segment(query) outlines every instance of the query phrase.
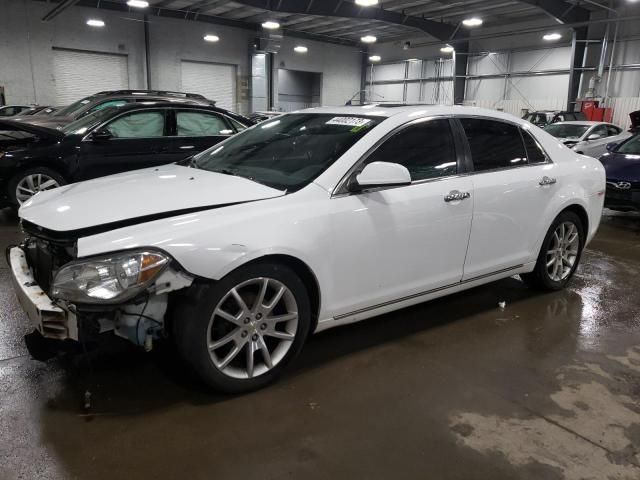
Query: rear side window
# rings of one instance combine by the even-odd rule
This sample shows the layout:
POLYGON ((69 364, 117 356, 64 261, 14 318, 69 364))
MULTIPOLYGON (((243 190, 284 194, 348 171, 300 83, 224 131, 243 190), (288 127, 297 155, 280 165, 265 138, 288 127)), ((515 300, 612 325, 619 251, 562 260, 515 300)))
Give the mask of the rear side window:
POLYGON ((547 161, 547 157, 544 151, 540 145, 530 132, 524 129, 521 129, 522 137, 525 144, 529 164, 545 163, 547 161))
POLYGON ((608 136, 615 136, 620 134, 622 130, 617 127, 612 125, 607 125, 607 128, 608 136))
POLYGON ((194 137, 209 136, 228 135, 234 133, 224 121, 222 118, 217 115, 208 113, 185 111, 178 111, 176 114, 176 132, 177 136, 185 136, 194 137))
POLYGON ((460 120, 464 128, 471 152, 475 172, 518 166, 527 163, 527 157, 522 138, 517 126, 502 122, 491 120, 468 118, 461 118, 460 120))
POLYGON ((397 133, 387 140, 374 152, 366 160, 366 164, 378 161, 398 163, 406 167, 410 172, 412 181, 416 181, 457 174, 457 164, 453 137, 448 120, 432 120, 425 122, 421 122, 410 126, 397 133))

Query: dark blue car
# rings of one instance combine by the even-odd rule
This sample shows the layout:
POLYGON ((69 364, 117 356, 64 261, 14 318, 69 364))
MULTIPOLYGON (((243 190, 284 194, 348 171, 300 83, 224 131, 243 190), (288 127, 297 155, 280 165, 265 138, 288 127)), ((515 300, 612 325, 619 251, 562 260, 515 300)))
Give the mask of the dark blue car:
POLYGON ((607 145, 608 152, 599 159, 605 167, 607 183, 606 189, 605 206, 613 210, 626 211, 640 211, 640 133, 636 133, 636 135, 617 145, 611 144, 607 145))

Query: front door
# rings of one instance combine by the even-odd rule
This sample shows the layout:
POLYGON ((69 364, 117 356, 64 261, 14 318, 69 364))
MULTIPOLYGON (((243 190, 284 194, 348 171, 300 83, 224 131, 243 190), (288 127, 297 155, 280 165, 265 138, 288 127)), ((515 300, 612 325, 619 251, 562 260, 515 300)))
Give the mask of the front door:
POLYGON ((364 163, 379 161, 399 163, 407 167, 414 181, 411 185, 353 194, 337 194, 330 202, 332 221, 332 238, 337 247, 332 251, 330 261, 335 276, 327 294, 331 299, 330 304, 338 305, 333 315, 343 315, 457 283, 461 280, 472 217, 473 196, 471 178, 458 176, 460 163, 454 144, 450 121, 445 118, 410 123, 387 140, 367 157, 364 163), (446 197, 453 191, 469 193, 469 198, 454 200, 446 197))
POLYGON ((109 132, 110 137, 105 139, 93 139, 89 134, 81 145, 80 150, 78 176, 75 181, 82 180, 169 163, 173 160, 161 150, 167 147, 171 139, 166 134, 165 120, 167 109, 156 110, 144 110, 128 112, 120 115, 99 129, 109 132))

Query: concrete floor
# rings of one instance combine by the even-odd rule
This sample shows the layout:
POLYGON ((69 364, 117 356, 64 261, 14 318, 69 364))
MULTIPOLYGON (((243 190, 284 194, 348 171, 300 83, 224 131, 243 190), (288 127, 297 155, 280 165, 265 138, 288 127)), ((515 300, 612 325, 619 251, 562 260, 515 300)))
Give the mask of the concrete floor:
MULTIPOLYGON (((166 354, 143 354, 118 342, 94 356, 93 414, 83 413, 82 396, 88 375, 80 357, 41 363, 29 359, 21 341, 28 323, 14 298, 5 263, 0 269, 0 479, 88 478, 93 479, 141 478, 168 479, 254 478, 483 479, 640 479, 640 216, 607 214, 597 237, 585 254, 578 274, 567 290, 547 295, 529 291, 515 278, 347 327, 326 332, 311 339, 293 370, 273 387, 241 397, 210 396, 200 392, 166 354), (502 312, 497 303, 504 300, 508 304, 502 312)), ((0 247, 20 238, 14 218, 0 216, 0 247)))

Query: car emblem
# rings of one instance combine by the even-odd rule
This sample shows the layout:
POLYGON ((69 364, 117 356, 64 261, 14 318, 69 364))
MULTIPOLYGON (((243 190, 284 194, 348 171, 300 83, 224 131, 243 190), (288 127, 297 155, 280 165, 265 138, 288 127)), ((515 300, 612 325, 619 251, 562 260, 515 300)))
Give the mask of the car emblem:
POLYGON ((616 188, 622 190, 627 190, 631 188, 631 183, 627 182, 619 182, 615 184, 615 186, 616 188))

